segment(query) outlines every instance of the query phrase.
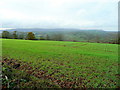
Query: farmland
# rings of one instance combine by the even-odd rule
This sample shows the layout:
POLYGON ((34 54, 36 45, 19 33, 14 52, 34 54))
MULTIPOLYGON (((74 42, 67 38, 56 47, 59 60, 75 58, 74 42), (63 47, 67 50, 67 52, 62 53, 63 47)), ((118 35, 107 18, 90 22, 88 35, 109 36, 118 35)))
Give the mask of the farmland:
MULTIPOLYGON (((48 41, 44 40, 38 41, 28 40, 2 39, 2 54, 3 62, 7 64, 10 60, 15 63, 20 63, 19 71, 25 71, 33 76, 39 78, 36 80, 41 80, 41 78, 45 77, 44 81, 50 80, 48 82, 56 85, 61 88, 110 88, 114 88, 118 87, 118 59, 118 45, 116 44, 108 44, 98 43, 78 42, 58 41, 48 41), (22 69, 22 65, 23 63, 24 67, 22 69), (31 67, 29 70, 27 68, 31 67), (5 61, 3 60, 8 59, 5 61)), ((10 66, 12 65, 11 63, 10 66)))

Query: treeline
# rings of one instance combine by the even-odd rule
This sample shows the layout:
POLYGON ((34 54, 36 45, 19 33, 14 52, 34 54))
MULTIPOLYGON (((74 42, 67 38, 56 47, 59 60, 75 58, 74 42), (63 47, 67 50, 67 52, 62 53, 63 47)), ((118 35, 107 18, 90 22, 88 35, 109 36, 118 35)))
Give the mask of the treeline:
POLYGON ((42 35, 42 34, 38 36, 37 36, 32 32, 19 32, 15 31, 11 32, 7 31, 3 31, 2 34, 2 38, 11 39, 18 39, 31 40, 50 40, 63 41, 63 35, 61 34, 51 35, 53 36, 49 35, 42 35))
POLYGON ((82 34, 82 32, 77 32, 67 33, 69 32, 65 33, 59 32, 56 33, 52 32, 48 34, 49 33, 45 33, 41 34, 43 33, 33 32, 35 33, 31 32, 21 32, 15 31, 11 32, 7 31, 3 31, 2 34, 2 38, 14 39, 18 39, 31 40, 47 40, 62 41, 71 41, 76 42, 80 41, 81 42, 83 38, 84 40, 84 42, 91 42, 104 43, 119 44, 120 44, 120 36, 116 34, 114 36, 114 33, 110 34, 111 35, 107 34, 103 36, 102 34, 98 35, 100 34, 95 35, 94 33, 82 34))

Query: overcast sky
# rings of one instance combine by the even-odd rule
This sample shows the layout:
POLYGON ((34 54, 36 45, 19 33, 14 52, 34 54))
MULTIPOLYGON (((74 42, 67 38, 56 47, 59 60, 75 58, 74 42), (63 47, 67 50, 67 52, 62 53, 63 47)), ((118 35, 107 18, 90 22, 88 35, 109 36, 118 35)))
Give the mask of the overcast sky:
POLYGON ((42 28, 68 28, 87 29, 94 29, 113 30, 117 30, 118 28, 118 1, 120 0, 0 0, 0 28, 42 28))

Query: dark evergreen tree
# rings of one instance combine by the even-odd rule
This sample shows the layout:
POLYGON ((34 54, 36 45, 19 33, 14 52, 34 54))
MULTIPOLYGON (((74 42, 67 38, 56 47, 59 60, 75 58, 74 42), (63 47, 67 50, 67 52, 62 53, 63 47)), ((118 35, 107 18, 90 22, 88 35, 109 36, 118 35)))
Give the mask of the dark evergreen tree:
POLYGON ((9 38, 10 34, 8 31, 3 31, 2 34, 2 38, 9 38))

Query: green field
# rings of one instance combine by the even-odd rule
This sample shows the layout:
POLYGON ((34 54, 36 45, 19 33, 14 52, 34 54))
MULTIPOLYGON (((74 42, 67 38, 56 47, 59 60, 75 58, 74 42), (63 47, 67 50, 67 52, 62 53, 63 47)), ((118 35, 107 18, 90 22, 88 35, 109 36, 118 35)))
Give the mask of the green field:
MULTIPOLYGON (((118 87, 117 82, 118 84, 118 76, 117 78, 118 70, 118 45, 116 44, 109 44, 95 43, 81 42, 77 42, 57 41, 41 41, 24 40, 6 39, 2 39, 2 57, 7 57, 5 58, 13 59, 24 62, 25 63, 30 63, 30 67, 31 65, 35 70, 37 67, 37 70, 45 72, 43 75, 45 76, 49 76, 60 82, 55 84, 58 84, 61 88, 61 84, 59 83, 66 83, 62 86, 64 87, 68 87, 70 86, 76 88, 86 87, 91 88, 89 87, 98 88, 103 88, 101 87, 110 88, 114 88, 118 87)), ((50 81, 54 83, 56 82, 50 81)))

